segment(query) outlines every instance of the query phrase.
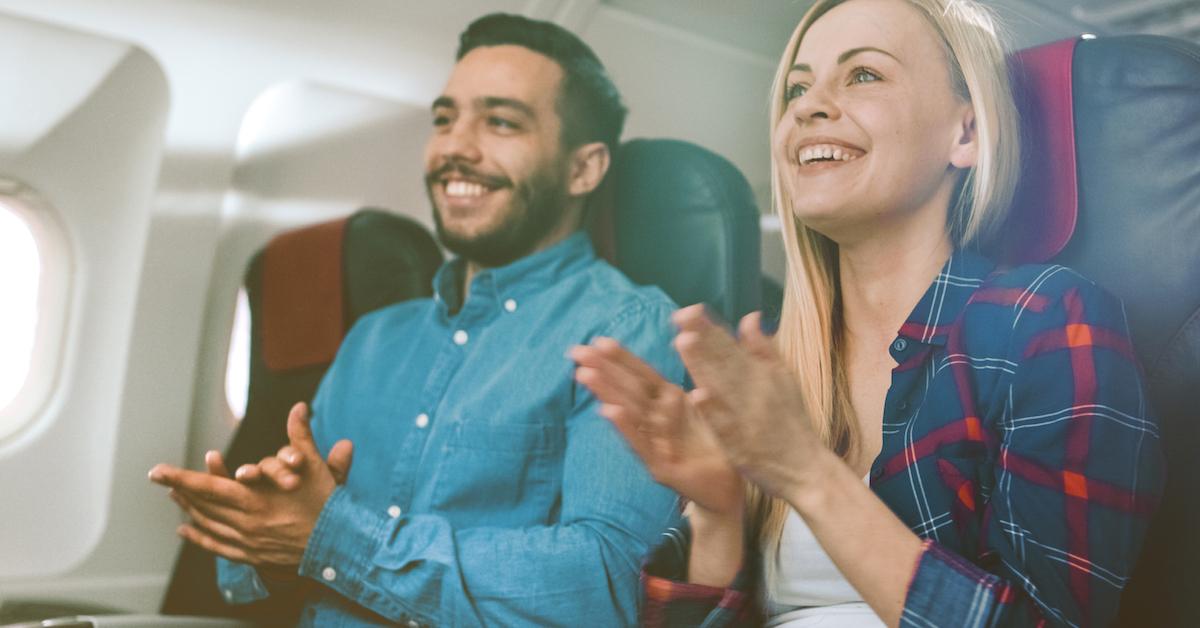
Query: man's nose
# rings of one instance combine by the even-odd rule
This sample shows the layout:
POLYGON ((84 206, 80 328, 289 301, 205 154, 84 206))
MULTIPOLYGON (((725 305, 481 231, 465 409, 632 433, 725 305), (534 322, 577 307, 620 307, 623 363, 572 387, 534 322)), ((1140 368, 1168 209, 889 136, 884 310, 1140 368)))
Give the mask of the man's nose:
POLYGON ((460 161, 470 163, 475 163, 481 160, 482 156, 479 146, 478 135, 473 124, 466 120, 457 120, 451 124, 440 133, 436 133, 432 139, 435 147, 435 154, 442 159, 460 161))

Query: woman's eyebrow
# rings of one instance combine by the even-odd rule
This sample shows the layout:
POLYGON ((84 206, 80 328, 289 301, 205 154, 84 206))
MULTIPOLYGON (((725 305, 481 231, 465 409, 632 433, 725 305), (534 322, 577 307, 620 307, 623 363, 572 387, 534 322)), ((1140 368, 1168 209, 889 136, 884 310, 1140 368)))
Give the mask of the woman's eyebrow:
POLYGON ((848 50, 839 55, 836 63, 841 64, 854 56, 864 52, 877 52, 888 56, 902 64, 899 59, 887 51, 874 47, 867 46, 865 47, 859 47, 848 50))
MULTIPOLYGON (((883 54, 892 58, 902 65, 904 64, 894 55, 884 50, 874 47, 866 46, 849 49, 838 56, 837 61, 839 65, 845 62, 849 59, 863 52, 877 52, 883 54)), ((796 63, 791 66, 790 71, 812 72, 812 68, 809 64, 803 63, 796 63)))

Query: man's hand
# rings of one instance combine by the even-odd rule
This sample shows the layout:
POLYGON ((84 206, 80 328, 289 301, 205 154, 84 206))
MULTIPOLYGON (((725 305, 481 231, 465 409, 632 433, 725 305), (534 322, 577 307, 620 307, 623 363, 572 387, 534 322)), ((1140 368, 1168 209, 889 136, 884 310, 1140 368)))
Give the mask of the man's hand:
MULTIPOLYGON (((312 438, 306 405, 300 402, 289 413, 287 428, 291 448, 298 454, 297 483, 290 489, 282 489, 273 482, 246 484, 230 479, 219 456, 206 456, 206 463, 210 473, 191 471, 163 464, 158 465, 151 470, 149 479, 172 489, 170 495, 191 518, 191 523, 181 525, 177 532, 185 539, 228 559, 285 572, 294 572, 302 557, 316 520, 337 483, 334 473, 320 457, 312 438)), ((337 459, 340 469, 348 470, 350 458, 348 441, 344 441, 336 458, 331 450, 331 464, 337 459)))
MULTIPOLYGON (((282 490, 289 491, 298 487, 302 481, 301 474, 305 464, 305 456, 297 446, 291 444, 283 446, 274 456, 263 457, 258 463, 240 465, 234 475, 235 479, 244 484, 251 485, 267 482, 282 490)), ((326 459, 326 465, 339 486, 346 482, 352 461, 353 450, 352 441, 344 439, 334 444, 326 459)), ((212 474, 229 477, 219 452, 211 451, 206 456, 206 464, 212 474)))

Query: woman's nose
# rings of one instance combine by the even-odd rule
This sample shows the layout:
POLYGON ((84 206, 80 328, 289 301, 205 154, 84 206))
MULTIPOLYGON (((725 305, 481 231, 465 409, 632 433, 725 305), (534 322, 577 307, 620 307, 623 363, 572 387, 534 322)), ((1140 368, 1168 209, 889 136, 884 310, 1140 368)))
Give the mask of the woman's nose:
POLYGON ((793 100, 789 106, 789 113, 795 118, 797 123, 804 123, 819 119, 833 120, 840 117, 840 111, 831 93, 828 89, 818 86, 812 86, 803 95, 793 100))

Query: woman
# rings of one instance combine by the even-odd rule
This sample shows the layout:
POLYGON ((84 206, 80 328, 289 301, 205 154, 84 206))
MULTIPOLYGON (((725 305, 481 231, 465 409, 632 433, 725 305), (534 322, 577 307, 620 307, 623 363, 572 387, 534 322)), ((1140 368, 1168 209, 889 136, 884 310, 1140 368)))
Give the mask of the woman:
POLYGON ((1018 173, 1017 121, 1003 56, 990 17, 975 4, 959 0, 823 0, 805 14, 782 57, 772 98, 773 189, 789 262, 780 330, 772 341, 762 335, 757 314, 742 320, 737 341, 695 306, 678 311, 676 345, 697 386, 685 395, 607 338, 573 350, 578 378, 604 402, 603 410, 659 480, 689 500, 689 526, 656 552, 646 569, 646 624, 734 625, 764 616, 769 625, 1086 625, 1111 623, 1163 480, 1156 425, 1147 413, 1120 303, 1062 266, 997 267, 970 250, 1002 219, 1018 173))

